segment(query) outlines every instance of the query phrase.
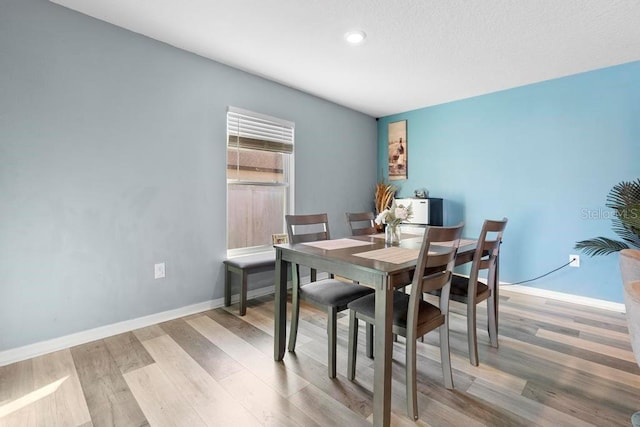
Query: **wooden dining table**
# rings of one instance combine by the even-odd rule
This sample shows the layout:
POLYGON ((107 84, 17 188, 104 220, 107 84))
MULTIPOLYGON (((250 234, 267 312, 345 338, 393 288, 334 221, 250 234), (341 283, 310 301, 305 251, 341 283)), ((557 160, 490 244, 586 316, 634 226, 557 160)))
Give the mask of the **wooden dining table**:
MULTIPOLYGON (((279 362, 284 359, 286 336, 286 320, 288 264, 293 263, 336 275, 375 289, 374 377, 373 404, 373 426, 390 426, 391 400, 392 323, 393 289, 410 284, 423 236, 403 235, 399 246, 386 246, 383 235, 371 235, 304 243, 275 245, 276 254, 275 277, 275 314, 274 359, 279 362)), ((469 239, 461 239, 455 265, 459 265, 472 261, 477 241, 469 239)))

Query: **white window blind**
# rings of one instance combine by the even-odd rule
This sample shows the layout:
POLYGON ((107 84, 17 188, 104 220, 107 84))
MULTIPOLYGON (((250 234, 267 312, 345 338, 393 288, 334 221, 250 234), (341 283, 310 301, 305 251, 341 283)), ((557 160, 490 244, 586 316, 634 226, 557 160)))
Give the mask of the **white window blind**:
POLYGON ((228 107, 227 115, 227 255, 232 256, 272 249, 271 235, 286 232, 284 217, 293 210, 294 123, 288 121, 233 107, 228 107))
POLYGON ((267 151, 285 153, 293 153, 294 128, 294 123, 288 121, 233 107, 228 108, 227 120, 228 146, 243 149, 267 151))

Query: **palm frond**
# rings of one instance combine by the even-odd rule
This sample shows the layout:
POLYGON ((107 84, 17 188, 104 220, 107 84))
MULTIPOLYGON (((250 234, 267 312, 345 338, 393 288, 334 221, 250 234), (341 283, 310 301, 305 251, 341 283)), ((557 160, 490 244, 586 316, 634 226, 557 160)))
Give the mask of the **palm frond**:
POLYGON ((619 219, 612 219, 612 230, 624 241, 628 243, 633 246, 640 247, 640 234, 638 230, 627 222, 619 219))
POLYGON ((629 181, 631 182, 624 181, 619 183, 613 187, 607 197, 607 201, 606 206, 614 209, 619 212, 627 209, 632 206, 637 205, 640 201, 640 178, 635 181, 629 181))
POLYGON ((636 247, 640 248, 640 178, 634 181, 623 181, 614 186, 610 191, 607 197, 606 206, 614 210, 614 216, 612 219, 612 229, 623 241, 619 241, 603 237, 585 240, 576 243, 574 249, 579 249, 591 256, 598 255, 604 255, 616 252, 631 247, 636 247))
POLYGON ((626 243, 603 237, 599 237, 590 239, 577 242, 573 249, 578 249, 591 256, 600 255, 605 255, 629 248, 629 247, 626 243))
POLYGON ((639 180, 628 182, 622 182, 613 187, 607 198, 607 206, 615 210, 615 218, 612 219, 612 230, 622 238, 626 242, 633 246, 640 247, 640 178, 639 180))
POLYGON ((627 226, 635 233, 640 236, 640 198, 636 203, 631 205, 624 211, 624 215, 620 220, 627 226))

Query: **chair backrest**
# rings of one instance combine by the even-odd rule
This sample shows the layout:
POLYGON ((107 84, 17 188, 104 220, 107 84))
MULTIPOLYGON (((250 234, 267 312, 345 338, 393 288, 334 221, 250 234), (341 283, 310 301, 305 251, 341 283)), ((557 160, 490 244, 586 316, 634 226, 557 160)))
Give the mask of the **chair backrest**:
POLYGON ((293 244, 330 239, 328 217, 326 213, 321 214, 301 215, 286 215, 285 217, 289 242, 293 244))
POLYGON ((415 287, 420 298, 422 292, 429 292, 443 288, 447 283, 451 281, 451 277, 455 263, 460 238, 464 224, 462 223, 451 227, 443 227, 429 226, 425 231, 412 283, 412 294, 415 287))
POLYGON ((346 213, 347 220, 352 236, 356 236, 376 234, 378 232, 376 228, 374 223, 375 215, 371 212, 359 212, 357 213, 346 213))
POLYGON ((498 257, 502 241, 503 233, 507 224, 507 219, 506 217, 501 220, 485 220, 479 237, 472 264, 469 280, 475 283, 478 279, 479 270, 489 269, 488 277, 494 277, 493 274, 496 267, 496 261, 498 257))
POLYGON ((464 223, 451 227, 428 227, 425 232, 411 286, 411 292, 407 317, 407 328, 416 329, 419 310, 419 304, 422 299, 423 292, 431 292, 440 289, 440 310, 445 317, 448 311, 450 288, 455 261, 464 223))

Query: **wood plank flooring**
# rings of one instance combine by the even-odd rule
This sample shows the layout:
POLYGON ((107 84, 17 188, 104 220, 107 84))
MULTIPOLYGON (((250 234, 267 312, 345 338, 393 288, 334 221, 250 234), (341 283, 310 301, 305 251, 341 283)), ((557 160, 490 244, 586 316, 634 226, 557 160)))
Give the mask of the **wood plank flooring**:
MULTIPOLYGON (((287 353, 283 363, 273 362, 273 298, 264 297, 249 301, 246 317, 237 316, 237 305, 204 312, 9 365, 0 368, 0 426, 366 426, 372 423, 373 364, 364 353, 364 327, 360 333, 356 381, 345 379, 348 323, 346 313, 341 314, 338 327, 338 377, 334 380, 327 378, 325 313, 303 304, 296 353, 287 353)), ((632 352, 624 314, 516 293, 501 289, 499 348, 490 348, 486 331, 486 309, 482 304, 478 310, 480 367, 470 366, 467 355, 465 305, 451 303, 450 330, 455 391, 443 388, 437 333, 428 334, 418 346, 419 421, 407 419, 404 385, 404 343, 402 337, 393 347, 392 426, 629 426, 632 413, 640 409, 640 372, 632 352)))

